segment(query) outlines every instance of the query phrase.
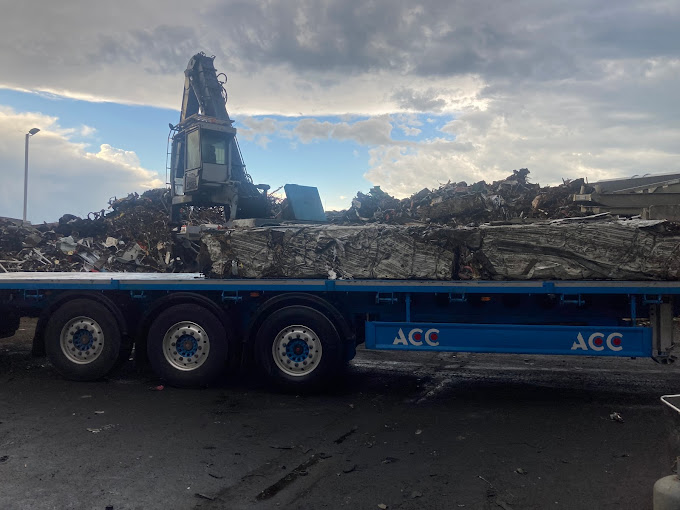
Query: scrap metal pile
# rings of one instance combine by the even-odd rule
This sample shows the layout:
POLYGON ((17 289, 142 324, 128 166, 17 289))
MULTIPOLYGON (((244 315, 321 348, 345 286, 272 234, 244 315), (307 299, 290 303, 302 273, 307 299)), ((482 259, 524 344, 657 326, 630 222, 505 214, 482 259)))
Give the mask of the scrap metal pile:
POLYGON ((186 229, 193 235, 173 234, 168 224, 167 190, 159 189, 109 202, 111 208, 83 219, 65 214, 57 224, 23 225, 15 220, 0 220, 0 271, 84 271, 205 272, 208 276, 223 278, 367 278, 456 280, 479 279, 585 279, 676 280, 680 278, 680 263, 674 255, 680 251, 680 229, 673 222, 624 219, 608 214, 583 217, 571 198, 585 187, 582 179, 549 188, 528 182, 529 171, 522 168, 503 180, 490 183, 448 183, 434 190, 423 190, 401 201, 375 187, 368 194, 358 193, 348 210, 328 213, 329 223, 308 225, 282 224, 264 227, 224 228, 222 208, 187 208, 182 222, 199 227, 186 229))
MULTIPOLYGON (((168 221, 166 189, 154 189, 139 195, 135 193, 121 199, 111 199, 109 206, 110 210, 90 213, 87 219, 68 214, 61 217, 58 223, 35 225, 22 225, 21 221, 0 218, 0 271, 99 271, 174 272, 195 270, 195 260, 201 246, 186 239, 174 243, 168 221)), ((190 211, 191 216, 188 220, 200 223, 213 223, 222 221, 223 214, 220 208, 204 208, 190 211)))
POLYGON ((326 213, 331 222, 340 224, 375 223, 403 224, 417 222, 444 224, 452 226, 465 225, 476 225, 493 221, 518 221, 530 219, 555 219, 582 215, 572 199, 574 193, 579 193, 584 185, 584 179, 567 181, 562 185, 554 187, 542 187, 528 182, 529 169, 515 170, 505 179, 488 184, 483 180, 468 186, 467 182, 447 183, 434 190, 424 189, 405 199, 396 199, 376 186, 366 194, 359 192, 353 200, 350 208, 346 211, 326 213))

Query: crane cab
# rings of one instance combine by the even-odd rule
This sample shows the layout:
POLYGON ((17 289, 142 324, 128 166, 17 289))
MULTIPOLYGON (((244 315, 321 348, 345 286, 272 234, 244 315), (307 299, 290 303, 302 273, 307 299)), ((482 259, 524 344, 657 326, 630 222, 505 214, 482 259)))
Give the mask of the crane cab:
POLYGON ((246 172, 236 138, 236 131, 231 122, 197 115, 193 115, 176 126, 172 126, 172 140, 170 178, 172 201, 172 223, 178 223, 180 207, 191 205, 206 206, 222 205, 225 209, 225 220, 247 217, 267 217, 267 185, 254 185, 246 172))

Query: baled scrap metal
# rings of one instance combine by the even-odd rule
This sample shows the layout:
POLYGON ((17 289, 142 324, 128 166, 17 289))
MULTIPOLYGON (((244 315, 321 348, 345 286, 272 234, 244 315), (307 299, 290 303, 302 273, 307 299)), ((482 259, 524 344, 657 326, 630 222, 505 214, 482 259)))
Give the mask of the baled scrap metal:
POLYGON ((354 226, 322 225, 297 225, 228 230, 202 233, 202 249, 199 258, 200 269, 210 276, 221 278, 320 278, 456 280, 474 279, 495 280, 578 279, 597 280, 680 280, 680 260, 674 255, 680 251, 680 236, 671 226, 659 221, 621 220, 606 216, 602 217, 514 225, 510 224, 460 228, 430 225, 389 225, 377 224, 354 226))
POLYGON ((463 230, 449 232, 448 236, 441 236, 441 227, 384 225, 375 224, 356 226, 318 225, 297 225, 264 227, 208 232, 201 235, 202 250, 199 256, 199 265, 211 276, 256 278, 263 277, 321 278, 333 277, 362 279, 366 278, 407 279, 451 279, 453 272, 457 244, 464 243, 469 233, 463 230))
POLYGON ((482 243, 480 251, 472 254, 471 264, 483 278, 509 280, 562 279, 579 280, 680 280, 680 260, 676 255, 680 249, 680 235, 667 227, 664 221, 627 220, 609 219, 575 219, 520 225, 480 226, 482 243))

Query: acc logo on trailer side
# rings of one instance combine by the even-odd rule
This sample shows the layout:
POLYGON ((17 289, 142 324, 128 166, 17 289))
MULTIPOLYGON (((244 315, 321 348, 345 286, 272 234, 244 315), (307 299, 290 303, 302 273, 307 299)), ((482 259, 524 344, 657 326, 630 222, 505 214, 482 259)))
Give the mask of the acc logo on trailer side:
POLYGON ((414 346, 422 346, 425 344, 434 347, 439 345, 438 339, 440 331, 437 329, 431 329, 425 330, 418 328, 414 328, 409 331, 407 336, 404 333, 401 327, 393 342, 393 345, 401 345, 408 346, 410 344, 414 346))
POLYGON ((584 350, 603 351, 606 347, 613 351, 622 351, 622 334, 617 332, 612 333, 605 337, 605 335, 596 331, 588 338, 587 343, 581 333, 578 334, 577 339, 572 345, 571 350, 584 350))
MULTIPOLYGON (((616 332, 612 333, 606 336, 602 333, 596 332, 589 336, 587 341, 580 332, 572 345, 571 350, 585 350, 602 351, 606 348, 612 351, 622 351, 622 346, 623 334, 616 332)), ((410 344, 414 346, 421 346, 426 345, 434 347, 439 345, 438 337, 439 339, 440 330, 434 328, 426 330, 418 328, 412 328, 406 335, 401 327, 396 337, 394 338, 393 345, 402 345, 407 346, 410 344)))

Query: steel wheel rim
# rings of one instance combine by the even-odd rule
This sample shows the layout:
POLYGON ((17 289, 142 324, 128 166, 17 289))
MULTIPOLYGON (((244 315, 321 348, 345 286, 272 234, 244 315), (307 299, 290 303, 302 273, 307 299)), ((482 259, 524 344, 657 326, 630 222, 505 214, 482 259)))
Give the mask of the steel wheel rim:
POLYGON ((182 371, 190 371, 195 370, 202 366, 208 358, 210 350, 210 342, 207 332, 199 325, 190 321, 183 321, 177 323, 168 329, 163 339, 162 348, 166 360, 172 367, 182 371))
POLYGON ((97 359, 103 351, 105 340, 103 330, 97 321, 89 317, 83 316, 79 316, 72 319, 64 325, 61 331, 60 338, 60 346, 63 353, 68 360, 73 363, 82 365, 91 363, 97 359))
POLYGON ((292 325, 281 330, 276 336, 272 346, 272 355, 276 365, 284 374, 295 377, 301 377, 309 374, 317 368, 322 358, 322 345, 320 339, 312 329, 302 325, 292 325))

